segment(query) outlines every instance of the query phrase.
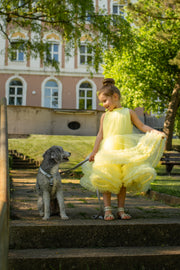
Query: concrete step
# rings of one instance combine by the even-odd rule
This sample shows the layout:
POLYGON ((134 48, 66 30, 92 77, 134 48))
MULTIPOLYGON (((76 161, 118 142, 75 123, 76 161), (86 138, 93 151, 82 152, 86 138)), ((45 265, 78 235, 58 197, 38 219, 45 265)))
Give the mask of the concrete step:
POLYGON ((29 161, 31 160, 18 158, 13 158, 13 162, 16 163, 28 163, 26 164, 31 163, 33 163, 29 161))
POLYGON ((14 170, 15 169, 35 169, 38 167, 34 164, 32 164, 26 163, 28 164, 24 163, 20 163, 20 164, 15 163, 10 167, 14 170))
POLYGON ((50 269, 65 270, 107 270, 153 270, 180 270, 180 251, 179 247, 174 246, 172 247, 134 247, 128 248, 120 247, 112 248, 114 247, 104 248, 91 248, 47 249, 43 249, 9 250, 9 269, 18 270, 24 269, 29 270, 46 270, 50 269))
POLYGON ((29 157, 24 155, 25 154, 19 153, 15 150, 9 150, 9 154, 12 158, 12 162, 11 167, 13 169, 34 169, 38 167, 39 165, 39 163, 29 157))
POLYGON ((24 159, 24 160, 20 158, 13 158, 13 163, 20 164, 35 164, 35 161, 33 161, 29 159, 24 159))
POLYGON ((65 221, 61 220, 51 221, 38 221, 24 222, 12 221, 10 228, 10 248, 13 249, 50 248, 71 248, 94 247, 129 247, 172 246, 180 246, 180 220, 164 219, 154 220, 147 220, 138 219, 140 220, 119 221, 117 220, 109 222, 102 220, 69 220, 65 221))
POLYGON ((24 160, 20 158, 15 157, 14 159, 13 157, 13 161, 11 167, 13 169, 34 169, 38 167, 35 162, 34 162, 30 160, 26 160, 26 159, 24 160))
MULTIPOLYGON (((126 206, 133 218, 127 221, 120 220, 108 221, 92 219, 92 215, 97 214, 99 207, 97 198, 92 197, 92 193, 83 190, 78 183, 67 180, 64 191, 66 210, 70 219, 65 221, 61 220, 59 216, 51 216, 49 221, 42 221, 37 212, 37 208, 36 203, 37 199, 33 191, 37 170, 33 172, 23 171, 18 170, 13 172, 14 193, 13 208, 16 219, 10 222, 10 239, 9 262, 9 270, 16 270, 27 269, 39 270, 43 269, 50 270, 67 270, 71 269, 86 270, 124 270, 180 270, 180 212, 178 207, 167 206, 159 202, 155 202, 139 196, 126 196, 126 206)), ((112 194, 112 203, 114 215, 116 213, 116 196, 112 194)))

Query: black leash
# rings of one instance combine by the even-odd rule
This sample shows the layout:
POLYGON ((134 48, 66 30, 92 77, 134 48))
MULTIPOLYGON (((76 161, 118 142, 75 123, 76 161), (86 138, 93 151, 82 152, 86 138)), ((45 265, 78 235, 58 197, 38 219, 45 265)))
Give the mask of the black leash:
MULTIPOLYGON (((99 191, 97 189, 97 195, 99 203, 100 209, 100 210, 97 215, 96 215, 91 216, 95 219, 103 219, 103 208, 101 203, 99 191)), ((75 166, 74 167, 60 172, 60 174, 65 174, 71 172, 71 171, 76 169, 77 168, 81 166, 89 160, 89 157, 87 158, 81 162, 79 163, 75 166)))
POLYGON ((75 166, 74 167, 60 172, 60 174, 65 174, 71 172, 73 170, 74 170, 82 165, 90 159, 88 158, 86 158, 86 159, 79 163, 75 166))

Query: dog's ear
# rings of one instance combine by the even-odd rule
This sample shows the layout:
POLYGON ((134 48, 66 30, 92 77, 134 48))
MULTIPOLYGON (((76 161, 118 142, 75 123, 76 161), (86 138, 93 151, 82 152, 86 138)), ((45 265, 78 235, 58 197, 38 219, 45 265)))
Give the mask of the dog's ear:
POLYGON ((51 151, 51 158, 54 159, 55 159, 56 155, 57 154, 53 151, 51 151))
POLYGON ((45 158, 49 157, 48 158, 50 157, 51 159, 51 153, 53 152, 51 148, 53 147, 50 148, 44 152, 43 157, 43 158, 47 157, 45 158))
POLYGON ((44 159, 47 154, 48 150, 44 152, 43 157, 44 159))
POLYGON ((55 147, 55 146, 52 147, 47 150, 46 151, 43 155, 44 160, 45 158, 47 159, 51 158, 49 159, 54 159, 57 163, 58 156, 58 152, 56 148, 55 147))
POLYGON ((57 155, 56 151, 51 151, 51 159, 54 159, 56 162, 57 156, 57 155))

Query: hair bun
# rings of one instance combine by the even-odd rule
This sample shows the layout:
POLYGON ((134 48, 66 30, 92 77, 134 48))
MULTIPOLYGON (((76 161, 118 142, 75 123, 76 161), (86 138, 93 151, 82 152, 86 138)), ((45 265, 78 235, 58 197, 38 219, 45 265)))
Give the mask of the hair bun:
POLYGON ((115 83, 114 79, 110 78, 107 78, 103 80, 103 84, 104 86, 111 85, 115 85, 115 83))

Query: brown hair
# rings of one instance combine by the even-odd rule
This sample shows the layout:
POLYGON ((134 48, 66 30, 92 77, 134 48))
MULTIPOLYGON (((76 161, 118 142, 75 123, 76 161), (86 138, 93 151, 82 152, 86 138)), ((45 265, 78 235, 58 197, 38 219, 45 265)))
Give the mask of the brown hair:
POLYGON ((102 93, 106 96, 113 96, 114 93, 117 93, 120 99, 121 97, 120 90, 115 86, 115 82, 114 79, 110 78, 107 78, 103 80, 103 85, 100 90, 99 90, 97 94, 98 94, 98 96, 102 93))

